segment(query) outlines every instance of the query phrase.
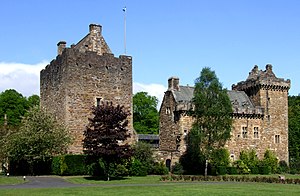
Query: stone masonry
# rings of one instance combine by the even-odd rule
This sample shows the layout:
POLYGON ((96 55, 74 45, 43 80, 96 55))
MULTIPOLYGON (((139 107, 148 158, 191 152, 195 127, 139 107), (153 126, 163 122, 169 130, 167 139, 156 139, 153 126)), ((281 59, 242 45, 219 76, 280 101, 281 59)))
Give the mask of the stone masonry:
MULTIPOLYGON (((74 143, 69 148, 69 153, 82 153, 82 149, 83 132, 88 122, 88 118, 91 117, 91 108, 103 102, 113 102, 113 104, 119 104, 124 106, 126 110, 132 113, 132 57, 122 55, 117 58, 111 52, 102 35, 102 28, 100 25, 92 24, 89 27, 89 33, 80 41, 75 45, 73 45, 69 48, 66 47, 66 42, 62 41, 58 43, 58 54, 56 58, 40 72, 40 86, 41 106, 55 115, 57 119, 67 125, 69 131, 74 139, 74 143)), ((135 140, 135 136, 132 124, 132 114, 129 118, 129 129, 132 136, 129 142, 135 140)))
MULTIPOLYGON (((289 157, 288 152, 288 91, 290 87, 290 80, 286 80, 276 77, 272 69, 272 65, 267 64, 265 71, 259 70, 255 65, 245 82, 240 82, 232 86, 232 90, 227 91, 232 104, 233 110, 233 126, 231 134, 231 138, 224 146, 229 150, 232 161, 238 159, 241 151, 255 149, 259 158, 263 158, 264 152, 268 149, 274 152, 279 159, 288 162, 289 157)), ((178 161, 180 156, 186 151, 185 137, 192 128, 193 118, 186 115, 186 112, 193 107, 191 103, 194 91, 194 87, 184 86, 179 86, 179 78, 175 77, 171 77, 168 81, 168 89, 165 93, 160 110, 160 151, 157 153, 160 160, 164 160, 167 165, 173 164, 178 161)))

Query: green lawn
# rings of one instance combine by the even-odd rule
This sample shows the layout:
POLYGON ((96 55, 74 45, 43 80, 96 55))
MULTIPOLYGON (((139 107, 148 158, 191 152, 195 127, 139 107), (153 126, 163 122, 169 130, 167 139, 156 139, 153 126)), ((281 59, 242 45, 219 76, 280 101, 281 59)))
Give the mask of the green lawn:
POLYGON ((71 195, 120 195, 124 196, 131 195, 141 195, 145 196, 150 195, 170 195, 174 196, 181 195, 221 195, 226 196, 243 195, 287 195, 291 196, 296 195, 300 195, 300 186, 298 185, 277 184, 259 183, 209 183, 159 183, 159 185, 123 185, 105 185, 101 187, 90 187, 56 188, 32 189, 0 189, 0 195, 71 195))
POLYGON ((19 184, 24 182, 22 178, 23 177, 16 177, 12 176, 8 177, 4 176, 0 176, 0 185, 11 184, 19 184))
POLYGON ((75 177, 69 176, 71 177, 64 177, 65 180, 76 184, 153 184, 160 183, 160 176, 155 176, 137 177, 126 177, 119 179, 112 179, 109 181, 105 181, 101 179, 96 179, 92 177, 75 177))

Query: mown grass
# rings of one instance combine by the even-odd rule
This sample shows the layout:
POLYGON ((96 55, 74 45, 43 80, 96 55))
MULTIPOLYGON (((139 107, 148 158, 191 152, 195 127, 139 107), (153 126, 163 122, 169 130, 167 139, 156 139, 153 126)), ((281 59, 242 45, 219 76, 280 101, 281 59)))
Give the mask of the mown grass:
POLYGON ((4 176, 0 176, 0 185, 16 184, 19 184, 24 182, 22 178, 23 177, 19 177, 9 176, 11 177, 4 176))
POLYGON ((104 178, 86 177, 75 177, 69 176, 71 177, 64 177, 65 180, 72 183, 79 184, 151 184, 160 183, 160 176, 151 176, 135 177, 131 177, 115 178, 111 178, 110 182, 103 179, 104 178))
POLYGON ((300 195, 300 185, 277 184, 257 183, 219 183, 205 182, 203 183, 163 183, 150 185, 144 184, 146 185, 123 184, 125 185, 110 185, 108 184, 100 186, 90 187, 55 188, 31 189, 0 189, 0 195, 47 195, 82 195, 80 196, 89 195, 120 195, 124 196, 131 195, 141 195, 145 196, 150 195, 170 195, 174 196, 185 195, 218 195, 229 196, 241 195, 245 196, 250 195, 287 195, 291 196, 296 195, 300 195))

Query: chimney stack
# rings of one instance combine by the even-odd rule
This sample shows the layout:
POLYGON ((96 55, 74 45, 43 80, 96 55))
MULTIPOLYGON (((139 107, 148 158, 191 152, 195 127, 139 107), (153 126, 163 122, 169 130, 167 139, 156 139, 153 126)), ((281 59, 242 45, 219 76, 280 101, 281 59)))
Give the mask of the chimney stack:
POLYGON ((90 24, 89 27, 89 31, 91 35, 99 34, 97 35, 101 36, 102 32, 102 26, 98 24, 90 24))
POLYGON ((64 41, 60 41, 60 43, 59 41, 57 45, 58 47, 57 54, 60 55, 61 55, 63 51, 66 47, 66 42, 64 41))
POLYGON ((175 90, 179 91, 180 90, 179 87, 179 78, 177 77, 170 77, 168 80, 168 90, 175 90))

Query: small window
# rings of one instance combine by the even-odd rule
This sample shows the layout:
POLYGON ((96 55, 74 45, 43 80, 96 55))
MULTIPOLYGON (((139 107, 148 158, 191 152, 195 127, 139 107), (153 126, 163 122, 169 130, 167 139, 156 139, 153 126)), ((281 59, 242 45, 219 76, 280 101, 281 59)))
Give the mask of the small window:
POLYGON ((248 138, 247 131, 247 127, 242 127, 242 137, 244 138, 248 138))
POLYGON ((275 135, 275 143, 280 143, 280 135, 275 135))
POLYGON ((96 98, 96 106, 99 107, 101 103, 102 98, 96 98))
POLYGON ((184 136, 188 135, 187 134, 187 130, 184 130, 184 136))
POLYGON ((178 151, 180 146, 178 143, 176 146, 176 150, 178 151))
POLYGON ((257 139, 259 138, 259 128, 258 127, 254 127, 254 138, 257 139))
POLYGON ((166 110, 166 114, 170 114, 171 112, 170 107, 167 107, 166 110))

